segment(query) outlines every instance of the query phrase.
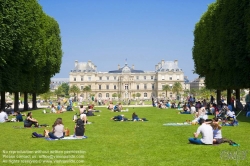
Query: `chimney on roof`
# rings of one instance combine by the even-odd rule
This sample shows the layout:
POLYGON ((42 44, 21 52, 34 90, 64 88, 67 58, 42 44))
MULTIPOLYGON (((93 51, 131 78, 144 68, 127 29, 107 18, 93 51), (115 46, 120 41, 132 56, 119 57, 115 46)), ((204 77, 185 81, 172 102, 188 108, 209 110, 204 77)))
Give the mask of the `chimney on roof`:
POLYGON ((158 69, 160 69, 162 67, 160 61, 158 64, 158 69))
POLYGON ((178 60, 174 60, 174 64, 178 67, 178 60))
POLYGON ((159 70, 158 69, 158 65, 155 65, 155 71, 159 70))
POLYGON ((134 65, 132 65, 132 69, 134 70, 134 65))
POLYGON ((75 68, 78 64, 78 60, 75 60, 75 68))
POLYGON ((120 69, 120 65, 118 63, 118 71, 120 69))
POLYGON ((88 66, 92 68, 92 64, 90 60, 89 59, 87 63, 88 65, 88 66))
POLYGON ((161 60, 161 66, 163 66, 165 62, 164 60, 161 60))

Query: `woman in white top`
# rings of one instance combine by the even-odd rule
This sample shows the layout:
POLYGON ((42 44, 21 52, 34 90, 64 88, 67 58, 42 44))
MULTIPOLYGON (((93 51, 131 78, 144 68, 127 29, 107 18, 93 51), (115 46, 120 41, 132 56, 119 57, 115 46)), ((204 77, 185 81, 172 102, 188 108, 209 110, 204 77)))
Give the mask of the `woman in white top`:
POLYGON ((211 125, 213 129, 213 143, 215 144, 219 144, 223 142, 222 133, 221 128, 223 128, 219 125, 218 118, 213 118, 213 121, 211 125))
POLYGON ((191 114, 195 114, 196 113, 196 109, 194 105, 192 104, 191 103, 190 112, 191 114))
POLYGON ((48 132, 50 133, 48 134, 50 138, 54 139, 58 139, 63 138, 65 134, 64 130, 64 126, 62 122, 62 118, 57 118, 52 127, 53 127, 52 132, 48 132))
POLYGON ((56 109, 53 103, 51 106, 51 113, 56 113, 56 109))

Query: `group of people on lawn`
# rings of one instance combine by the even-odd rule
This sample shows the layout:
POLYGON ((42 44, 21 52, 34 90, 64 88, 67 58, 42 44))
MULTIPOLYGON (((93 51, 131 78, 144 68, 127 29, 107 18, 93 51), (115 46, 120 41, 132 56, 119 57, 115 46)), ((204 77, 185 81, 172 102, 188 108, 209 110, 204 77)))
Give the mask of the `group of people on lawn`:
POLYGON ((107 108, 112 111, 115 112, 122 112, 123 107, 122 107, 121 103, 119 103, 115 105, 114 105, 112 101, 111 101, 108 106, 107 108))
MULTIPOLYGON (((235 115, 230 104, 228 105, 224 104, 221 106, 213 103, 209 104, 204 100, 201 102, 199 101, 195 103, 191 102, 185 103, 183 106, 183 111, 179 112, 182 114, 195 114, 195 119, 200 125, 197 130, 194 134, 194 138, 190 138, 189 141, 190 143, 199 144, 206 144, 221 143, 223 138, 222 139, 221 127, 219 124, 218 118, 214 118, 211 123, 207 121, 207 114, 213 114, 218 115, 219 111, 222 107, 227 109, 227 113, 228 117, 236 116, 235 115), (202 135, 202 139, 197 139, 200 134, 202 135)), ((85 129, 84 126, 87 122, 87 112, 95 112, 94 105, 88 104, 87 108, 80 104, 79 113, 80 118, 74 119, 75 123, 75 132, 76 136, 84 136, 85 129)), ((65 137, 65 131, 63 123, 61 118, 57 118, 52 127, 53 127, 52 131, 47 133, 46 135, 51 138, 58 139, 65 137)), ((24 123, 24 127, 30 127, 33 125, 37 128, 39 125, 38 121, 32 117, 32 113, 30 111, 25 118, 24 123)), ((121 102, 114 106, 112 102, 110 102, 108 109, 115 112, 121 112, 122 108, 121 102)), ((51 112, 55 113, 59 111, 63 113, 63 106, 59 107, 60 103, 59 102, 57 109, 52 103, 51 108, 51 112)), ((0 110, 0 122, 8 121, 8 116, 4 111, 0 110)), ((111 118, 112 120, 119 121, 124 121, 129 120, 122 115, 118 115, 111 118)), ((135 112, 132 115, 132 121, 143 121, 143 119, 140 119, 135 112)), ((17 112, 16 117, 17 121, 23 121, 22 114, 19 112, 17 112)))

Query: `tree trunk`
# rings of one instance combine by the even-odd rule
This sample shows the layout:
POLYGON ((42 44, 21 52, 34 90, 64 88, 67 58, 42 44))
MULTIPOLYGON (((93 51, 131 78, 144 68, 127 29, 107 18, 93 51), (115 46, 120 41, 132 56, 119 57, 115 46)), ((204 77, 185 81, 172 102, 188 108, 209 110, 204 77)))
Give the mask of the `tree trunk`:
POLYGON ((14 95, 14 110, 15 112, 19 110, 19 92, 15 92, 14 95))
POLYGON ((3 110, 5 110, 5 92, 3 91, 1 91, 1 104, 0 102, 1 108, 0 109, 3 110))
POLYGON ((227 89, 227 104, 230 104, 231 100, 231 89, 227 89))
POLYGON ((217 104, 220 103, 221 103, 221 90, 217 90, 217 93, 216 96, 217 94, 216 99, 217 104))
MULTIPOLYGON (((236 102, 238 99, 239 103, 240 101, 240 89, 236 89, 235 92, 236 90, 236 102)), ((237 102, 236 103, 236 107, 236 111, 240 111, 241 110, 237 110, 238 106, 237 108, 237 102)))
POLYGON ((236 89, 236 100, 240 101, 240 89, 236 89))
POLYGON ((36 93, 32 93, 32 109, 37 109, 36 95, 36 93))
POLYGON ((24 92, 24 103, 23 101, 24 106, 23 110, 26 111, 28 110, 28 93, 26 92, 24 92))

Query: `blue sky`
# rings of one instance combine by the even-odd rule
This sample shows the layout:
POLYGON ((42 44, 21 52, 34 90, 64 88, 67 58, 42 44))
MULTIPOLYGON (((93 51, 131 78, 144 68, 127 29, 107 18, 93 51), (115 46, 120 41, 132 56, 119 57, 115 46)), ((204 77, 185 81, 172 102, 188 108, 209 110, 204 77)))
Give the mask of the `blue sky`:
POLYGON ((202 14, 206 11, 209 4, 215 2, 215 0, 39 0, 40 5, 43 7, 44 12, 56 19, 59 24, 61 32, 63 56, 60 73, 56 74, 54 78, 65 78, 69 77, 69 73, 74 67, 74 61, 85 62, 90 60, 97 66, 97 70, 102 72, 117 69, 118 64, 124 66, 126 58, 129 66, 135 65, 135 69, 147 71, 154 71, 156 64, 162 60, 169 61, 178 60, 179 67, 183 69, 184 73, 191 81, 199 76, 193 74, 194 64, 192 57, 193 37, 194 26, 199 20, 202 14))

